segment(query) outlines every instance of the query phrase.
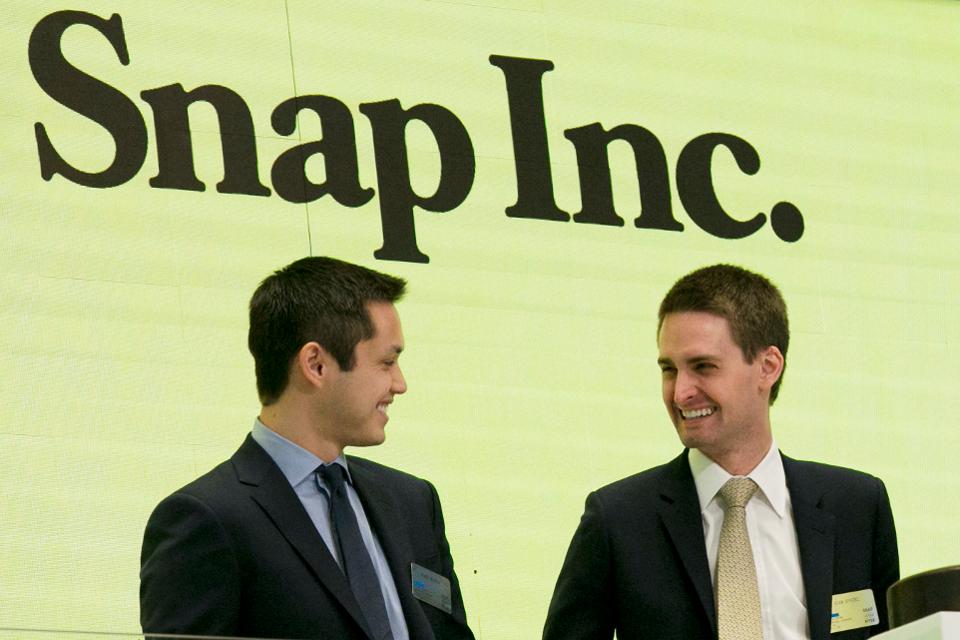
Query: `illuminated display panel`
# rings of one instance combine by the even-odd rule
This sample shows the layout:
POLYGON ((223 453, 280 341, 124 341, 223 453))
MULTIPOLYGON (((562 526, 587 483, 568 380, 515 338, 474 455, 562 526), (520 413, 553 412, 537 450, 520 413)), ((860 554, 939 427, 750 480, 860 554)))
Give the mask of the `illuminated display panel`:
POLYGON ((149 512, 161 498, 234 452, 258 411, 246 335, 246 302, 267 273, 309 252, 360 262, 410 279, 410 294, 400 306, 408 347, 402 359, 411 391, 394 405, 385 446, 359 453, 431 479, 439 490, 471 624, 480 639, 531 638, 539 633, 556 577, 588 490, 674 457, 680 447, 661 405, 654 336, 656 307, 673 280, 695 267, 724 260, 763 272, 781 287, 789 304, 793 334, 784 388, 771 416, 777 441, 786 454, 862 469, 885 479, 898 523, 903 575, 956 562, 960 485, 956 469, 960 323, 957 197, 959 6, 945 2, 850 1, 841 4, 646 2, 288 2, 16 3, 4 10, 0 67, 7 86, 0 108, 0 368, 2 541, 0 548, 0 626, 136 631, 139 541, 149 512), (213 86, 251 116, 223 136, 213 106, 199 101, 189 107, 190 147, 159 149, 183 137, 171 105, 199 87, 213 86), (321 116, 308 110, 278 129, 271 119, 295 95, 340 113, 338 133, 321 130, 321 116), (289 150, 325 137, 338 152, 311 156, 298 179, 289 150), (601 132, 627 131, 645 144, 640 172, 628 142, 596 143, 601 132), (97 81, 79 93, 70 89, 56 55, 97 81), (591 161, 608 149, 612 202, 591 161), (43 34, 73 20, 58 44, 43 34), (37 122, 53 147, 43 160, 37 122), (221 145, 228 138, 232 151, 226 176, 221 145), (68 178, 62 165, 97 177, 68 178), (82 105, 100 105, 99 121, 82 105), (321 197, 306 181, 332 191, 321 197))

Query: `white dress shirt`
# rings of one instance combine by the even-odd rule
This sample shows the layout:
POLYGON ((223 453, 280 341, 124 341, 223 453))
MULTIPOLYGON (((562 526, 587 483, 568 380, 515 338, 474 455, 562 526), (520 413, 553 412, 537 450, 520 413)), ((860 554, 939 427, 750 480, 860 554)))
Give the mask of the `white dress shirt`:
MULTIPOLYGON (((746 507, 746 521, 756 569, 761 610, 763 636, 765 640, 810 640, 805 594, 801 570, 798 545, 791 504, 780 454, 774 442, 762 461, 747 475, 760 487, 746 507)), ((716 590, 716 568, 720 534, 724 516, 723 505, 717 493, 732 475, 697 449, 690 449, 689 462, 699 499, 708 561, 713 585, 716 590)))

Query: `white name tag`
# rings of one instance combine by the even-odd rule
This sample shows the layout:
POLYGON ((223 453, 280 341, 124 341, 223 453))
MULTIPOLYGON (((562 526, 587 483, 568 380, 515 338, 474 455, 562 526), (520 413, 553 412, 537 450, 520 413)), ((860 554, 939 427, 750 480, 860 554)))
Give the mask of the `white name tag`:
POLYGON ((867 588, 863 590, 833 595, 831 611, 831 633, 835 633, 880 624, 873 591, 867 588))

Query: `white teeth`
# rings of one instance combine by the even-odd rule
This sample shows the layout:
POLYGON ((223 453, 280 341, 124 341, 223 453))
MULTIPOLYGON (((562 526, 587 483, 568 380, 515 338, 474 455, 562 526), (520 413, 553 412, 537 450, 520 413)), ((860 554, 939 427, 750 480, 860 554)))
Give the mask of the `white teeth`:
POLYGON ((715 412, 715 408, 711 407, 706 407, 701 409, 685 411, 687 410, 681 410, 682 416, 687 419, 702 417, 710 415, 715 412))

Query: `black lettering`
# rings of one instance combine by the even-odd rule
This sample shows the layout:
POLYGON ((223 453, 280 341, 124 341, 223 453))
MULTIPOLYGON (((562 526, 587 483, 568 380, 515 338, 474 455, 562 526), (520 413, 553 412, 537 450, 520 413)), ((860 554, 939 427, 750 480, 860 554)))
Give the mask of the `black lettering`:
POLYGON ((239 95, 227 87, 216 85, 204 85, 187 93, 181 84, 172 84, 154 89, 142 91, 140 95, 153 109, 156 134, 158 174, 149 180, 152 187, 197 191, 203 191, 206 187, 195 175, 188 110, 190 104, 202 101, 214 107, 219 123, 225 177, 216 186, 218 192, 223 193, 269 196, 272 192, 259 181, 257 154, 253 123, 248 107, 239 95))
POLYGON ((117 186, 130 180, 140 169, 144 161, 147 148, 147 132, 142 116, 133 102, 117 89, 77 69, 66 60, 61 49, 61 37, 70 26, 81 24, 94 28, 110 42, 122 65, 129 65, 129 58, 121 18, 118 14, 113 14, 108 21, 85 11, 61 11, 49 15, 40 20, 32 31, 28 46, 28 57, 32 73, 39 86, 53 99, 79 114, 95 122, 108 131, 115 143, 115 153, 109 166, 101 172, 86 172, 72 166, 56 151, 43 124, 39 122, 34 125, 42 179, 49 181, 57 173, 74 183, 87 187, 106 188, 117 186))
POLYGON ((740 170, 749 175, 754 175, 760 168, 760 156, 748 141, 731 134, 721 133, 707 133, 694 138, 682 150, 677 162, 676 175, 678 194, 685 209, 693 221, 703 230, 717 237, 727 239, 740 239, 752 234, 762 227, 766 220, 766 215, 762 212, 745 221, 736 220, 726 213, 718 201, 712 179, 712 157, 715 148, 725 146, 732 154, 740 170))
POLYGON ((672 217, 668 169, 664 149, 654 134, 645 128, 630 124, 620 125, 606 132, 598 122, 566 130, 564 134, 576 147, 582 207, 573 217, 574 222, 619 226, 624 226, 624 221, 617 213, 614 207, 608 152, 608 144, 614 140, 626 141, 634 151, 642 213, 635 220, 636 227, 677 231, 683 231, 683 226, 672 217))
POLYGON ((785 242, 797 242, 802 236, 805 228, 804 221, 802 214, 796 206, 789 202, 779 202, 772 207, 770 215, 771 226, 778 237, 785 242))
POLYGON ((462 203, 472 187, 475 170, 475 162, 472 144, 464 126, 452 112, 436 104, 419 104, 405 111, 397 98, 380 102, 363 104, 358 108, 371 121, 383 235, 383 246, 373 253, 379 259, 427 263, 430 258, 417 247, 413 211, 413 205, 434 212, 450 211, 462 203), (438 147, 441 169, 441 173, 435 193, 427 198, 416 194, 411 185, 405 137, 405 126, 414 119, 423 122, 431 130, 438 147))
POLYGON ((317 95, 307 95, 288 99, 276 107, 272 114, 272 126, 279 135, 290 135, 295 131, 297 114, 304 109, 309 109, 319 116, 323 139, 302 144, 283 152, 274 162, 271 173, 273 187, 280 197, 290 202, 298 203, 311 202, 329 193, 340 204, 350 207, 358 207, 368 202, 374 196, 374 190, 360 186, 354 127, 352 116, 346 105, 332 97, 317 95), (320 185, 307 180, 305 165, 310 156, 319 153, 324 156, 325 182, 320 185))
POLYGON ((506 208, 506 216, 561 221, 568 221, 571 216, 556 205, 554 197, 541 82, 542 74, 555 68, 552 61, 491 55, 489 61, 503 71, 506 83, 516 170, 518 198, 515 204, 506 208))

